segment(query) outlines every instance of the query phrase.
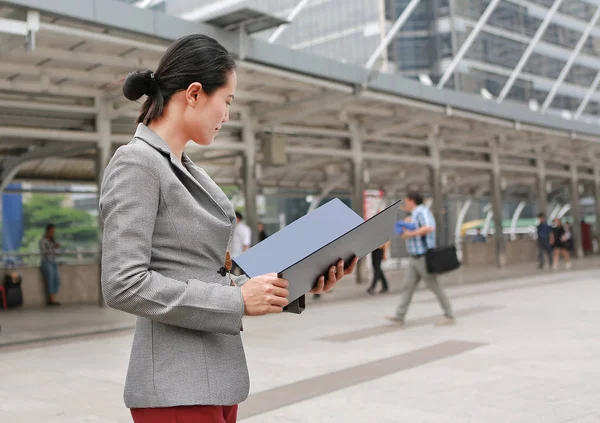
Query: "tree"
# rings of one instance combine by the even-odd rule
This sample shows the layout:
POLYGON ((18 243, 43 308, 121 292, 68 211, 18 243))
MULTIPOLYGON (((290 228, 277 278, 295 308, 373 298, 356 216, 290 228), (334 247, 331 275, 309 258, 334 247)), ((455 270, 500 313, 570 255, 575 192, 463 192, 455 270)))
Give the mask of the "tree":
POLYGON ((66 196, 55 195, 33 194, 29 201, 25 203, 23 208, 25 233, 22 245, 22 251, 34 251, 38 249, 38 243, 45 231, 47 223, 53 223, 56 228, 56 240, 61 244, 61 248, 66 248, 78 246, 88 246, 97 242, 97 220, 87 212, 61 206, 66 196))

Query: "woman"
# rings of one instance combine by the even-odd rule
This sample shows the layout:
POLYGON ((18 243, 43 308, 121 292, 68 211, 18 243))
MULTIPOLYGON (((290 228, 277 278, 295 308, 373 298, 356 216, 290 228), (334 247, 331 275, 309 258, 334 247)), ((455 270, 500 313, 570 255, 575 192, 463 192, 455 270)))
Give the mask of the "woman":
MULTIPOLYGON (((235 278, 228 272, 232 267, 226 251, 233 234, 236 213, 227 197, 203 170, 197 167, 183 151, 189 139, 200 145, 210 145, 229 116, 229 108, 234 98, 236 86, 235 62, 232 56, 211 37, 190 34, 171 45, 160 60, 156 72, 138 71, 129 74, 123 85, 124 96, 130 100, 136 100, 147 94, 138 119, 138 128, 132 141, 117 150, 105 171, 101 189, 100 210, 104 225, 102 265, 103 294, 109 306, 138 316, 126 382, 124 398, 135 422, 236 422, 237 404, 248 398, 249 378, 240 333, 243 315, 255 316, 281 312, 288 303, 287 281, 270 274, 250 279, 243 276, 235 278)), ((329 269, 327 280, 321 276, 313 292, 329 291, 339 279, 353 271, 356 261, 345 270, 342 261, 329 269)))
POLYGON ((56 299, 60 286, 60 276, 56 259, 57 253, 57 249, 61 246, 54 241, 55 228, 54 224, 48 224, 46 227, 44 237, 39 241, 39 245, 41 264, 41 270, 45 285, 47 294, 47 305, 52 306, 58 306, 61 304, 56 299))
POLYGON ((553 231, 551 237, 551 244, 553 248, 553 258, 552 267, 555 271, 558 267, 558 263, 560 258, 561 252, 565 262, 565 269, 571 269, 570 255, 567 247, 570 236, 570 233, 564 228, 560 219, 554 219, 554 224, 553 231))

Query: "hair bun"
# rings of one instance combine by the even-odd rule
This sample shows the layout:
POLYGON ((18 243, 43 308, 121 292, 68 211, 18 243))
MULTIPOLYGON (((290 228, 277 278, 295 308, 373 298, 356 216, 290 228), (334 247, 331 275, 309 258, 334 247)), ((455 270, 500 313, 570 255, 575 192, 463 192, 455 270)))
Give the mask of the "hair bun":
POLYGON ((156 92, 157 86, 157 82, 153 72, 149 70, 143 71, 136 70, 129 73, 123 84, 123 93, 126 98, 132 101, 138 100, 140 98, 144 95, 152 96, 156 92))

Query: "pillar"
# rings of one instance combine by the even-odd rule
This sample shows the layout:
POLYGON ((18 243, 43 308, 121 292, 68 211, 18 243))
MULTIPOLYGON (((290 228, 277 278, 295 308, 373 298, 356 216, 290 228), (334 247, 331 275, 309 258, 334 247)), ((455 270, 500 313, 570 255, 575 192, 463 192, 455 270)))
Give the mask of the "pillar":
POLYGON ((444 241, 445 224, 442 211, 444 202, 442 176, 440 155, 439 136, 439 129, 438 125, 433 125, 428 137, 429 149, 429 153, 431 158, 430 175, 430 182, 432 197, 432 205, 431 210, 436 223, 436 241, 439 246, 444 241))
POLYGON ((545 164, 542 156, 542 152, 538 151, 536 160, 537 170, 537 213, 544 213, 548 218, 548 209, 548 197, 546 187, 546 173, 545 164))
POLYGON ((501 180, 501 175, 499 159, 498 146, 499 139, 494 139, 491 143, 491 157, 490 157, 492 166, 491 181, 492 206, 495 231, 494 237, 496 250, 496 261, 498 267, 504 267, 506 263, 505 244, 502 222, 503 218, 503 204, 501 180))
POLYGON ((247 112, 243 112, 242 117, 243 124, 242 133, 242 137, 244 145, 243 164, 244 197, 245 199, 245 221, 251 230, 252 236, 252 245, 258 244, 258 222, 257 203, 256 199, 257 195, 256 155, 256 143, 255 130, 256 126, 255 121, 251 115, 247 112))
POLYGON ((573 237, 574 253, 576 257, 581 258, 584 254, 583 250, 581 226, 581 210, 580 203, 579 180, 576 162, 572 162, 570 167, 571 173, 570 189, 571 193, 571 214, 573 219, 573 223, 571 226, 572 235, 573 237))
MULTIPOLYGON (((364 163, 362 149, 362 140, 360 134, 360 129, 359 124, 353 121, 348 124, 350 135, 350 146, 353 153, 352 158, 352 203, 352 208, 359 216, 364 217, 364 163)), ((363 259, 358 261, 357 269, 355 270, 356 278, 356 282, 359 284, 363 283, 365 279, 363 274, 365 270, 365 260, 363 259)))

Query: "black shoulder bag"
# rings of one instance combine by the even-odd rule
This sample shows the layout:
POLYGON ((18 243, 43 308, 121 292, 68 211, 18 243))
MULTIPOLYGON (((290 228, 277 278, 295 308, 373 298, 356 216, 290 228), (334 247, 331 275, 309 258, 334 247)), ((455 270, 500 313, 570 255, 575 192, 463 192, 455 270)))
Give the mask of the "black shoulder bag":
MULTIPOLYGON (((429 274, 441 274, 455 270, 462 265, 458 259, 457 252, 455 245, 451 245, 433 248, 429 248, 427 244, 426 236, 422 236, 421 239, 426 249, 425 258, 426 269, 429 274)), ((420 229, 421 224, 417 221, 420 229)))

